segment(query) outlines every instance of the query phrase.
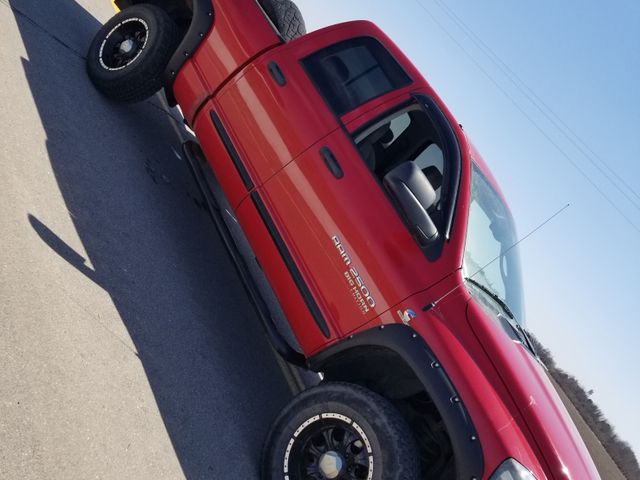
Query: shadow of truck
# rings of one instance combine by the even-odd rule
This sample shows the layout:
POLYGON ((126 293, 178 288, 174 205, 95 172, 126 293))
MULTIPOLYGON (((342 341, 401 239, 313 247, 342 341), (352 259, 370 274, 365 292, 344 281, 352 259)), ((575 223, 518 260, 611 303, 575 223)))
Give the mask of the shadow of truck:
POLYGON ((17 0, 10 3, 27 53, 22 65, 46 136, 46 149, 54 176, 87 257, 75 252, 44 220, 31 214, 27 220, 44 242, 67 262, 108 293, 133 342, 184 475, 189 478, 257 479, 259 452, 269 423, 291 394, 226 253, 205 212, 198 205, 199 194, 183 161, 175 156, 181 141, 178 121, 164 110, 157 99, 133 106, 112 105, 95 93, 86 76, 82 54, 100 25, 83 7, 72 1, 45 2, 17 0))

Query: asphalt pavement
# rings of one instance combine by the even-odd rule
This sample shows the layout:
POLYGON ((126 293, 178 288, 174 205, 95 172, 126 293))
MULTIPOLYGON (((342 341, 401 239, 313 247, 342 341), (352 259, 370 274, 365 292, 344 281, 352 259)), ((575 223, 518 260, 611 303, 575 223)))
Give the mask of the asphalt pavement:
POLYGON ((116 105, 99 96, 86 77, 83 56, 95 32, 113 13, 109 0, 0 0, 0 289, 0 479, 202 479, 249 480, 257 478, 261 444, 270 422, 292 393, 217 234, 201 205, 199 193, 180 154, 180 144, 187 135, 177 114, 167 108, 160 96, 136 105, 116 105))

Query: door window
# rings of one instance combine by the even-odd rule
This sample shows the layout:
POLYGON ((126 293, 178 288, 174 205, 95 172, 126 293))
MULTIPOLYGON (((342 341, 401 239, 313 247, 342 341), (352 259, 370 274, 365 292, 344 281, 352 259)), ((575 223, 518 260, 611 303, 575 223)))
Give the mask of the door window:
POLYGON ((404 70, 386 49, 376 39, 369 37, 360 37, 340 42, 317 52, 303 60, 304 67, 333 111, 340 116, 375 98, 394 90, 410 84, 411 80, 404 70))
POLYGON ((428 212, 440 230, 444 227, 455 196, 448 193, 455 190, 456 182, 452 182, 459 171, 459 153, 456 145, 452 144, 451 136, 444 135, 442 126, 434 114, 435 110, 414 101, 390 114, 386 114, 355 134, 353 138, 364 162, 380 183, 391 170, 406 162, 414 162, 423 173, 436 193, 436 202, 428 207, 428 212))
POLYGON ((370 170, 382 181, 385 175, 394 168, 403 163, 409 161, 414 161, 427 177, 436 192, 438 200, 440 199, 444 167, 442 140, 435 126, 425 111, 419 105, 414 104, 384 118, 363 131, 354 138, 362 157, 370 170))

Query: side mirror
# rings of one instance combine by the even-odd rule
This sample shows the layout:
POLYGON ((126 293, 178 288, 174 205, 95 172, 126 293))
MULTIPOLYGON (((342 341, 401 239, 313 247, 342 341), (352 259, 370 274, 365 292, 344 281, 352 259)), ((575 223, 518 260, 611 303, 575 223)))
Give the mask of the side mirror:
POLYGON ((391 194, 402 213, 413 235, 421 246, 429 246, 439 239, 439 234, 436 226, 428 213, 428 209, 436 203, 436 194, 433 187, 421 170, 414 162, 409 161, 399 165, 385 175, 383 182, 386 189, 391 194))

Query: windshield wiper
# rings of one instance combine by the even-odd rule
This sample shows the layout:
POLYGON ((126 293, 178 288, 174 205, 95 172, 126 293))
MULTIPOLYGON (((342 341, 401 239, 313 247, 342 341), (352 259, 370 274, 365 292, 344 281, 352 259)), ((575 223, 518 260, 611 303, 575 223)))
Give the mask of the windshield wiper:
POLYGON ((481 290, 496 302, 502 309, 511 319, 515 319, 514 315, 508 306, 502 298, 501 298, 494 292, 484 285, 477 281, 469 277, 465 277, 464 280, 469 282, 481 290))
POLYGON ((521 334, 525 341, 525 344, 527 347, 536 358, 539 358, 536 350, 531 339, 530 339, 529 335, 522 325, 516 321, 515 323, 516 323, 515 327, 521 334))
MULTIPOLYGON (((520 339, 522 344, 532 353, 534 357, 538 358, 538 355, 533 344, 526 331, 518 321, 516 320, 514 315, 506 303, 494 292, 479 282, 468 277, 467 276, 464 280, 469 282, 481 290, 496 302, 501 307, 511 320, 503 318, 514 332, 520 339)), ((498 314, 498 318, 503 315, 498 314)))
POLYGON ((528 334, 524 328, 516 321, 511 321, 506 318, 501 314, 498 314, 498 317, 502 324, 507 323, 509 327, 515 334, 518 338, 520 342, 534 357, 539 359, 538 354, 528 334))

